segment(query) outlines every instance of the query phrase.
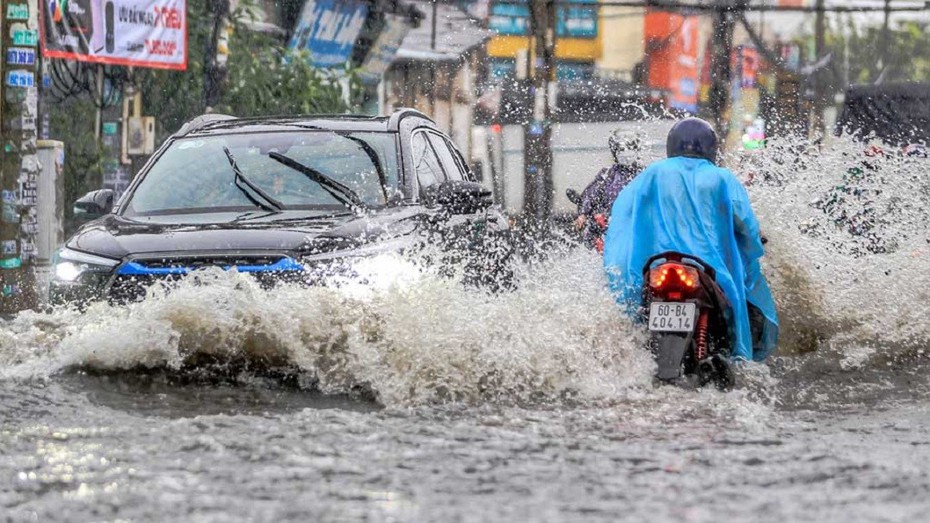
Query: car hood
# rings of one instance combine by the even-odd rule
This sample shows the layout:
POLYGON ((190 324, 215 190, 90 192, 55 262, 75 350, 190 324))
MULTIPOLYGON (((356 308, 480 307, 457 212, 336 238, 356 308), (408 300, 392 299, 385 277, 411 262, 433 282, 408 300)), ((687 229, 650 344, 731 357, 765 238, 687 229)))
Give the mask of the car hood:
POLYGON ((418 229, 420 223, 418 210, 410 207, 396 207, 380 210, 375 214, 363 215, 292 211, 271 215, 260 215, 236 221, 215 221, 216 217, 207 215, 192 215, 163 217, 127 218, 115 215, 108 215, 85 225, 65 243, 68 248, 115 259, 137 256, 171 254, 177 255, 228 252, 280 252, 294 255, 315 254, 352 249, 363 245, 411 234, 418 229))

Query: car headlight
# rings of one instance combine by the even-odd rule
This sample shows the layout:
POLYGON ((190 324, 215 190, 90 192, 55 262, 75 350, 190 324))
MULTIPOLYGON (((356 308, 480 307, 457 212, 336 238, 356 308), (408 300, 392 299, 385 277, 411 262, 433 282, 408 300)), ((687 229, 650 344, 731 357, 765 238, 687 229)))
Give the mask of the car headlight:
POLYGON ((115 260, 99 256, 76 251, 67 248, 63 248, 56 253, 52 274, 53 279, 62 282, 74 282, 80 278, 82 274, 91 273, 109 273, 115 266, 119 264, 119 260, 115 260))

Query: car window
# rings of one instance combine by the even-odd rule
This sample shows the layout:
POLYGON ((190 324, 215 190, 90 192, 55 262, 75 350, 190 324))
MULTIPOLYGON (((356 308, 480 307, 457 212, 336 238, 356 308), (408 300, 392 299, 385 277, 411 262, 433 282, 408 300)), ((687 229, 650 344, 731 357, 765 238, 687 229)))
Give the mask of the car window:
POLYGON ((427 133, 429 137, 430 142, 437 153, 442 166, 445 172, 447 180, 455 180, 460 181, 465 179, 464 172, 456 160, 453 153, 450 149, 450 145, 444 137, 434 133, 427 133))
POLYGON ((425 188, 435 184, 440 183, 446 179, 441 168, 439 159, 427 140, 427 133, 423 132, 416 132, 411 139, 411 146, 414 166, 421 191, 425 188))
POLYGON ((235 177, 223 148, 228 148, 242 172, 249 180, 289 208, 304 209, 315 208, 343 208, 339 200, 306 175, 273 159, 268 153, 277 152, 317 171, 352 190, 369 206, 385 205, 388 194, 395 190, 398 183, 398 163, 396 155, 395 135, 387 133, 357 133, 339 134, 327 131, 249 133, 185 138, 176 140, 147 172, 126 203, 127 214, 206 212, 236 209, 252 209, 256 206, 244 192, 235 186, 235 177), (379 163, 383 172, 383 180, 374 161, 379 163))

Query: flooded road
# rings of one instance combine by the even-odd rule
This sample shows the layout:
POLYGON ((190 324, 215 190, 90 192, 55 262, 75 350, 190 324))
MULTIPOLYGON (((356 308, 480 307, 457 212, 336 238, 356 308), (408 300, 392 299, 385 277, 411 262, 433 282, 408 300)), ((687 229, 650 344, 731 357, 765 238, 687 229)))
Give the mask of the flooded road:
MULTIPOLYGON (((467 289, 394 258, 377 260, 392 276, 385 286, 262 290, 241 274, 215 272, 202 275, 208 285, 188 285, 128 307, 93 306, 85 312, 24 313, 0 326, 0 515, 12 521, 192 520, 197 521, 337 520, 408 521, 566 520, 695 521, 921 521, 930 503, 930 328, 926 193, 916 165, 892 164, 879 171, 883 187, 867 203, 889 218, 870 236, 851 236, 840 218, 812 201, 841 184, 846 157, 841 153, 806 158, 803 166, 764 157, 758 166, 769 176, 750 190, 770 243, 765 266, 778 302, 783 334, 778 356, 766 365, 743 366, 738 389, 728 393, 654 386, 652 359, 641 350, 643 335, 618 317, 595 255, 576 249, 520 268, 518 289, 498 296, 467 289), (281 364, 298 372, 284 381, 261 371, 281 364), (869 250, 878 240, 895 242, 883 250, 869 250), (189 361, 220 363, 191 368, 189 361)), ((848 198, 846 218, 862 199, 848 198)))
POLYGON ((756 402, 739 392, 729 395, 646 389, 631 391, 626 398, 595 405, 565 405, 528 408, 496 406, 378 409, 373 404, 257 385, 222 387, 172 385, 155 379, 122 375, 101 377, 72 376, 41 384, 3 385, 2 396, 7 409, 0 434, 2 485, 0 503, 11 520, 198 520, 202 521, 333 520, 615 520, 710 521, 719 519, 763 521, 920 521, 930 492, 930 402, 894 401, 866 406, 833 404, 822 410, 781 411, 756 402))

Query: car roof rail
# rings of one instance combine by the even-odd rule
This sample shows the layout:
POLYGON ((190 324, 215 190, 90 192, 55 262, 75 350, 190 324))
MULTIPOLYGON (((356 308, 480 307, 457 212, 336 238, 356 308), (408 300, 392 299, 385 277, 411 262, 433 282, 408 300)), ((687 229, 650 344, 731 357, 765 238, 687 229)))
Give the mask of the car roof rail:
POLYGON ((176 134, 178 136, 183 136, 207 126, 212 123, 237 119, 235 116, 217 113, 209 113, 196 117, 189 121, 183 124, 176 134))
POLYGON ((236 120, 244 123, 279 120, 296 120, 318 118, 318 119, 371 120, 388 119, 388 129, 395 131, 399 129, 400 120, 409 117, 421 118, 434 124, 434 120, 420 111, 412 108, 399 108, 386 117, 357 114, 320 114, 269 116, 260 116, 241 118, 226 114, 214 113, 205 114, 194 118, 183 124, 174 136, 184 136, 209 127, 218 123, 236 120))
POLYGON ((401 107, 394 111, 390 116, 388 125, 390 130, 398 130, 400 122, 403 118, 410 117, 417 117, 422 118, 434 124, 436 124, 434 120, 417 109, 401 107))

